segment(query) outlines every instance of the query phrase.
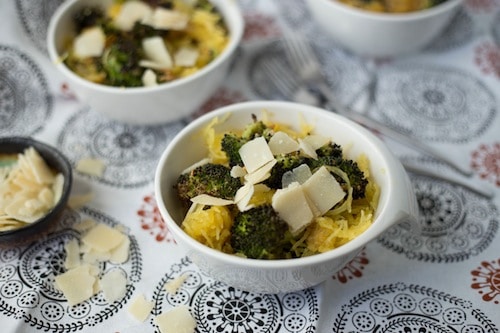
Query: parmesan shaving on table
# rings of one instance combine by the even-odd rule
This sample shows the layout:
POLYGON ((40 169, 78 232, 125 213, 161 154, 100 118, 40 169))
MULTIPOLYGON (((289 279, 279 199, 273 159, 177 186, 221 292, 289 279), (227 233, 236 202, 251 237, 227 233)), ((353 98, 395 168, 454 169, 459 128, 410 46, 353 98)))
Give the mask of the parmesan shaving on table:
POLYGON ((70 305, 76 305, 89 299, 99 292, 103 292, 103 297, 108 303, 112 303, 124 297, 127 289, 127 279, 123 271, 117 268, 104 272, 100 272, 100 263, 108 261, 115 264, 122 264, 128 260, 130 245, 130 238, 119 230, 93 220, 87 219, 74 225, 74 229, 84 234, 79 241, 75 238, 68 241, 65 245, 66 258, 64 264, 65 272, 55 277, 55 287, 61 291, 70 305))

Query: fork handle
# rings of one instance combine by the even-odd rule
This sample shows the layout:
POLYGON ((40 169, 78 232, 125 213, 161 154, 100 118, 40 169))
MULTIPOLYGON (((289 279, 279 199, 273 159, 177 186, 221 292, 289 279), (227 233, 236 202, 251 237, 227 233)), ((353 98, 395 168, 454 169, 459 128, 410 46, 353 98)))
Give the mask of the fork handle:
POLYGON ((416 174, 427 176, 434 178, 443 180, 466 188, 488 199, 494 198, 495 194, 493 189, 478 183, 469 179, 466 179, 457 175, 458 174, 444 172, 427 167, 423 166, 420 164, 411 161, 401 160, 401 162, 407 171, 412 172, 416 174))
POLYGON ((377 131, 386 136, 390 137, 398 142, 405 144, 407 146, 412 147, 449 165, 464 175, 470 177, 472 174, 471 170, 445 154, 428 145, 423 142, 411 137, 378 121, 357 112, 349 110, 335 102, 326 84, 318 84, 317 86, 322 94, 327 100, 326 107, 337 113, 358 123, 366 127, 377 131))

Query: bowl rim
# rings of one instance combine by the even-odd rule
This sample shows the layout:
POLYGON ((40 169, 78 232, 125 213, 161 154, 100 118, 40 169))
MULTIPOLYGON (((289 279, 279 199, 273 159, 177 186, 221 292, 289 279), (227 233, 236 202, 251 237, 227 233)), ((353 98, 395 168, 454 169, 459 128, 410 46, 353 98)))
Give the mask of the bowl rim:
MULTIPOLYGON (((12 144, 10 145, 20 148, 15 150, 20 153, 29 147, 34 147, 46 161, 46 155, 50 155, 50 159, 54 159, 58 161, 57 170, 64 175, 64 181, 61 198, 59 200, 47 213, 35 221, 20 228, 12 229, 13 230, 0 231, 0 239, 15 237, 17 233, 22 233, 36 226, 57 214, 65 207, 68 201, 70 194, 73 181, 72 168, 68 159, 56 148, 48 144, 30 137, 14 136, 9 137, 0 137, 0 147, 4 144, 12 144), (44 151, 39 151, 41 147, 44 151)), ((54 168, 56 168, 54 165, 50 165, 54 168)))
MULTIPOLYGON (((285 101, 251 101, 237 103, 219 108, 196 119, 181 130, 166 147, 159 160, 155 174, 154 185, 156 199, 159 210, 165 221, 169 230, 174 234, 174 238, 181 238, 184 243, 188 243, 197 251, 214 258, 220 262, 230 265, 264 269, 284 269, 298 267, 312 266, 347 255, 360 249, 385 231, 381 229, 369 228, 356 238, 341 246, 326 252, 302 258, 267 260, 244 258, 222 252, 211 248, 197 241, 184 232, 167 210, 161 199, 163 184, 162 175, 166 166, 166 162, 175 146, 187 135, 194 132, 214 118, 223 116, 228 113, 243 112, 249 108, 256 110, 267 109, 272 113, 272 108, 277 107, 281 108, 285 107, 297 110, 297 114, 308 113, 322 117, 328 117, 352 127, 363 134, 373 143, 372 148, 377 149, 382 153, 384 162, 389 166, 394 162, 400 163, 380 139, 364 127, 340 115, 317 107, 285 101)), ((395 181, 389 176, 387 188, 393 188, 395 181)), ((378 220, 387 207, 379 206, 380 212, 374 222, 378 220)), ((392 205, 389 201, 386 206, 392 205)))
POLYGON ((47 47, 50 60, 64 75, 89 88, 111 93, 128 94, 132 95, 147 92, 153 92, 184 85, 215 70, 218 66, 229 58, 234 53, 243 37, 244 29, 244 20, 242 12, 236 1, 216 0, 209 0, 217 7, 224 18, 228 29, 230 38, 228 43, 222 52, 212 61, 196 72, 185 77, 179 78, 169 82, 158 84, 157 86, 123 87, 111 86, 92 82, 85 79, 76 74, 64 64, 58 51, 55 44, 55 35, 61 19, 68 10, 72 10, 79 7, 86 0, 69 0, 62 3, 56 10, 50 19, 47 31, 47 47), (232 20, 234 27, 227 23, 232 20), (221 6, 225 9, 220 10, 221 6), (228 15, 223 14, 228 13, 228 15))
POLYGON ((344 14, 348 14, 362 18, 370 19, 376 21, 402 22, 413 21, 417 21, 426 18, 436 16, 444 12, 446 12, 458 6, 464 2, 464 0, 447 0, 439 4, 429 8, 405 13, 398 13, 376 12, 348 5, 337 0, 307 0, 310 3, 323 1, 324 5, 330 7, 329 9, 341 11, 344 14))

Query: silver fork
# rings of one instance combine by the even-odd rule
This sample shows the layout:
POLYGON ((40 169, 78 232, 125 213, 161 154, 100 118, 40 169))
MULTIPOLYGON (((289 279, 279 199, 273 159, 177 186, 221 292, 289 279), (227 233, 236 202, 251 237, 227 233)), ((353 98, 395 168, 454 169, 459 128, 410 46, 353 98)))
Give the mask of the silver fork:
MULTIPOLYGON (((280 93, 285 96, 295 96, 291 98, 297 102, 314 105, 320 105, 321 101, 317 95, 311 93, 301 85, 290 71, 288 67, 278 60, 273 58, 261 63, 266 71, 268 77, 280 93)), ((429 167, 423 166, 414 162, 405 160, 400 160, 406 170, 414 173, 431 177, 452 183, 467 188, 472 191, 487 198, 492 198, 494 194, 493 190, 480 184, 469 178, 465 178, 459 174, 443 172, 429 167)))
POLYGON ((338 103, 332 93, 321 70, 320 63, 313 50, 310 44, 306 42, 304 38, 300 37, 289 37, 282 40, 284 45, 287 57, 291 66, 298 75, 299 81, 306 87, 316 88, 326 100, 325 107, 354 121, 364 126, 372 129, 401 143, 418 150, 443 162, 453 167, 454 169, 467 176, 472 176, 471 170, 447 155, 420 141, 363 114, 349 110, 338 103))

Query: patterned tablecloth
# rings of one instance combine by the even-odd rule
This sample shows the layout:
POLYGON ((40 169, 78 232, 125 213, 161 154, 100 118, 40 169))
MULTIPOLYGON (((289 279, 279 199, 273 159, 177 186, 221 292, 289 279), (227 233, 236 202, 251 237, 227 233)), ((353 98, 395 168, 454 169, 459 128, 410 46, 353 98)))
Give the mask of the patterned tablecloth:
MULTIPOLYGON (((151 318, 177 305, 188 304, 198 323, 197 332, 389 332, 428 333, 433 332, 492 333, 500 331, 500 244, 498 207, 500 203, 500 3, 496 0, 466 0, 464 6, 441 36, 419 54, 399 60, 367 61, 342 51, 315 23, 300 0, 240 0, 246 23, 244 38, 228 80, 194 115, 205 113, 217 107, 246 100, 290 98, 279 94, 262 68, 263 61, 282 56, 280 37, 286 33, 300 30, 310 38, 325 69, 329 84, 342 104, 364 110, 373 117, 401 129, 459 159, 473 170, 472 182, 495 191, 496 197, 489 200, 461 186, 415 174, 410 175, 416 191, 421 212, 422 234, 413 234, 397 225, 368 245, 342 270, 317 287, 288 294, 262 295, 240 291, 213 280, 199 271, 176 245, 159 215, 153 192, 153 178, 157 160, 167 144, 186 124, 187 120, 156 126, 131 126, 108 120, 75 99, 48 59, 45 43, 48 20, 62 0, 13 0, 0 2, 0 136, 30 136, 59 147, 73 164, 85 157, 102 159, 107 167, 101 177, 92 177, 75 171, 75 188, 90 190, 94 195, 92 201, 79 211, 66 210, 59 229, 28 245, 0 248, 0 332, 158 332, 151 318), (131 240, 130 259, 123 265, 102 264, 102 270, 119 268, 127 275, 127 294, 120 300, 108 305, 101 294, 71 308, 53 285, 54 276, 63 273, 65 241, 79 236, 68 225, 88 217, 108 225, 124 227, 131 240), (151 315, 143 324, 134 320, 126 309, 137 294, 143 294, 154 303, 151 315), (187 272, 190 276, 175 295, 167 294, 163 288, 165 283, 187 272), (374 74, 377 82, 373 101, 368 103, 367 87, 374 74)), ((456 172, 446 166, 387 139, 387 144, 402 158, 451 174, 456 172)))

